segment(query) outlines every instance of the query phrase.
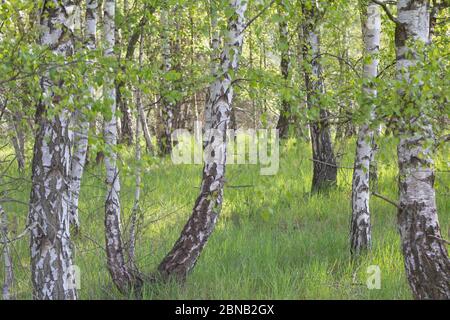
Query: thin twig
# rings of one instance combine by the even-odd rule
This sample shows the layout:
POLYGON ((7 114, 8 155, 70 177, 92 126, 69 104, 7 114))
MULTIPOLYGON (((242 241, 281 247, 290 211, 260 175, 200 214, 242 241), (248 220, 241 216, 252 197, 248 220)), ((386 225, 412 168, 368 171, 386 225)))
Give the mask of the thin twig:
POLYGON ((399 20, 394 16, 387 6, 388 3, 386 2, 381 1, 377 0, 372 0, 373 3, 377 4, 382 7, 382 8, 388 16, 390 20, 394 22, 395 24, 399 25, 401 24, 399 20))
POLYGON ((382 199, 398 208, 400 210, 402 210, 402 208, 399 203, 396 202, 378 193, 374 192, 372 192, 372 195, 381 199, 382 199))

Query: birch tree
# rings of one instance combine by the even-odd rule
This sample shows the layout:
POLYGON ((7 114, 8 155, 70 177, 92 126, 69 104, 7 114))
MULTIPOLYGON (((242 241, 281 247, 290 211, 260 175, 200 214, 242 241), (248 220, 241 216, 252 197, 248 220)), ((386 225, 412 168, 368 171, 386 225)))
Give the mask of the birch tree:
MULTIPOLYGON (((64 91, 65 81, 55 81, 47 72, 40 80, 43 94, 43 101, 41 106, 43 113, 39 118, 38 128, 35 139, 32 167, 32 187, 29 205, 29 221, 32 226, 30 243, 31 269, 33 288, 33 298, 38 299, 76 299, 77 295, 74 283, 72 256, 69 222, 69 192, 71 148, 69 137, 69 125, 70 113, 63 105, 68 103, 68 99, 61 96, 64 91)), ((45 2, 40 17, 41 36, 40 41, 41 45, 49 48, 54 55, 66 58, 73 54, 74 46, 74 40, 72 35, 74 16, 76 12, 76 2, 68 0, 54 0, 45 2)))
POLYGON ((308 64, 304 69, 304 73, 307 97, 307 104, 309 109, 315 111, 319 119, 311 121, 310 126, 311 139, 313 162, 313 169, 312 192, 323 191, 336 184, 337 176, 337 168, 331 138, 330 129, 328 121, 328 111, 321 104, 321 97, 325 92, 324 81, 322 75, 322 67, 320 61, 321 56, 319 22, 321 18, 321 14, 319 8, 319 2, 316 0, 303 0, 302 4, 303 24, 303 49, 304 63, 308 64))
MULTIPOLYGON (((163 128, 159 138, 159 149, 162 154, 170 154, 172 147, 171 135, 173 127, 174 117, 174 109, 175 105, 171 98, 167 94, 173 89, 168 79, 163 80, 164 84, 163 92, 161 100, 162 101, 160 111, 163 128)), ((166 75, 172 70, 171 51, 170 41, 168 32, 170 24, 169 10, 167 7, 167 2, 161 12, 162 37, 162 55, 163 61, 162 72, 166 75)))
MULTIPOLYGON (((371 229, 369 203, 370 193, 370 164, 372 157, 372 148, 373 132, 370 128, 367 122, 359 128, 356 150, 352 183, 352 216, 350 233, 351 253, 357 255, 362 251, 369 249, 371 246, 371 229)), ((370 80, 377 77, 379 59, 377 55, 379 52, 381 33, 381 17, 378 5, 370 1, 360 0, 361 12, 362 30, 364 53, 363 82, 364 80, 363 89, 364 101, 369 104, 369 119, 373 118, 374 111, 371 100, 376 96, 377 92, 370 80)))
POLYGON ((411 99, 412 91, 417 90, 421 92, 423 84, 415 79, 412 73, 419 58, 419 48, 428 43, 430 36, 430 17, 429 12, 430 4, 428 0, 398 0, 397 5, 398 18, 392 18, 396 23, 395 43, 396 47, 398 79, 407 85, 406 89, 399 90, 398 94, 400 99, 402 116, 399 122, 399 128, 400 140, 397 148, 399 171, 399 201, 398 220, 405 265, 406 275, 414 297, 418 299, 450 299, 450 262, 446 246, 441 235, 436 204, 436 195, 434 187, 435 174, 432 156, 432 142, 434 137, 430 119, 425 106, 411 99))
MULTIPOLYGON (((281 74, 286 83, 289 77, 289 69, 290 61, 289 52, 288 25, 286 20, 287 16, 284 0, 280 0, 278 4, 278 11, 283 20, 279 21, 279 30, 280 54, 281 58, 280 63, 280 68, 281 74)), ((287 138, 289 130, 289 126, 291 121, 291 112, 292 112, 289 101, 285 97, 281 97, 281 106, 279 118, 277 124, 277 129, 279 130, 279 134, 280 138, 287 138)))
POLYGON ((211 109, 212 127, 216 132, 210 136, 205 148, 205 152, 208 156, 203 168, 203 176, 200 194, 195 203, 192 214, 172 249, 157 268, 164 278, 171 276, 183 280, 192 269, 213 231, 220 213, 223 199, 223 190, 225 182, 225 168, 227 152, 226 143, 226 131, 229 125, 233 97, 232 76, 238 69, 238 63, 241 52, 244 37, 243 33, 245 26, 245 14, 247 7, 247 0, 230 0, 229 5, 232 13, 228 21, 228 31, 220 59, 219 75, 211 85, 210 90, 215 98, 211 109))
MULTIPOLYGON (((70 222, 77 230, 79 227, 79 219, 78 210, 79 196, 81 184, 81 180, 86 162, 88 146, 88 136, 90 124, 89 120, 82 110, 76 109, 74 115, 75 129, 74 136, 73 153, 71 165, 70 194, 71 198, 70 217, 70 222)), ((85 29, 86 45, 87 50, 95 50, 96 46, 97 16, 98 3, 97 0, 87 0, 86 7, 85 29)), ((93 87, 90 87, 90 94, 93 99, 95 92, 93 87)), ((87 111, 91 110, 91 106, 89 103, 86 107, 87 111)))
MULTIPOLYGON (((120 187, 119 172, 117 164, 117 154, 115 148, 117 144, 116 90, 114 84, 113 75, 109 73, 109 77, 105 82, 105 88, 104 95, 109 100, 111 111, 110 119, 105 119, 104 130, 104 138, 107 149, 105 156, 106 177, 107 193, 105 203, 105 229, 107 261, 107 266, 114 283, 120 292, 125 293, 132 291, 138 292, 142 281, 127 267, 125 259, 121 233, 121 220, 120 216, 121 210, 119 192, 120 194, 120 187)), ((105 0, 104 5, 104 33, 105 43, 104 56, 110 59, 114 59, 115 29, 115 12, 116 4, 115 0, 105 0)))

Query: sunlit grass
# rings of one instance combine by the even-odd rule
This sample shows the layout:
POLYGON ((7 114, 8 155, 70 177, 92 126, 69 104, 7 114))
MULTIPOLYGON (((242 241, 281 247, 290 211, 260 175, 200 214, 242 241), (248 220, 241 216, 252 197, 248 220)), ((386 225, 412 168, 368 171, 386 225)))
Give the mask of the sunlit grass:
MULTIPOLYGON (((373 230, 373 250, 357 261, 351 261, 348 246, 348 228, 350 216, 351 178, 352 170, 339 168, 339 183, 337 189, 327 194, 310 195, 311 176, 310 145, 291 139, 280 148, 280 170, 275 176, 261 176, 257 165, 233 165, 228 168, 223 210, 216 229, 187 282, 181 286, 173 282, 149 284, 144 287, 144 299, 410 299, 411 295, 405 277, 396 224, 396 208, 377 198, 371 198, 373 230), (366 284, 368 265, 379 265, 381 272, 381 290, 368 290, 366 284)), ((172 165, 169 159, 150 159, 145 163, 143 178, 141 233, 137 247, 137 261, 141 272, 150 274, 173 245, 190 213, 197 194, 201 175, 201 165, 172 165)), ((80 299, 123 299, 113 286, 105 265, 103 225, 103 203, 105 195, 103 167, 89 166, 84 177, 80 202, 82 233, 74 237, 75 262, 81 269, 81 282, 80 299)), ((380 141, 379 164, 379 192, 393 199, 397 199, 397 176, 395 146, 389 138, 380 141)), ((134 181, 134 157, 132 149, 122 152, 121 191, 123 231, 125 240, 129 217, 133 203, 134 181)), ((14 289, 19 298, 31 299, 28 242, 25 238, 14 244, 14 256, 16 283, 14 289)), ((448 198, 449 174, 437 172, 437 199, 441 228, 445 237, 450 227, 450 202, 448 198)), ((13 166, 9 171, 12 176, 19 176, 23 179, 10 185, 8 196, 26 203, 29 197, 29 172, 20 176, 13 166)), ((4 205, 11 221, 15 221, 19 232, 26 222, 27 207, 23 203, 9 203, 4 205)), ((342 154, 341 166, 352 166, 354 143, 338 146, 342 154)), ((437 157, 437 167, 445 168, 448 158, 442 154, 437 157)))

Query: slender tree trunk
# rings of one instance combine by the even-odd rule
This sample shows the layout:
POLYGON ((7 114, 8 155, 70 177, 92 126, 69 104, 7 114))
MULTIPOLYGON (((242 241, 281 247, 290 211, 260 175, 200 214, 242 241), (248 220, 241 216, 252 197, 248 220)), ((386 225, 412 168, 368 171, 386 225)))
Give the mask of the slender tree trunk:
MULTIPOLYGON (((62 98, 54 90, 57 85, 62 86, 63 82, 57 84, 52 81, 47 73, 40 79, 44 97, 42 103, 42 113, 38 118, 39 128, 36 134, 32 166, 32 188, 30 197, 29 216, 29 221, 32 226, 30 243, 33 295, 34 299, 76 299, 77 295, 74 285, 74 279, 69 224, 69 205, 70 155, 69 124, 70 114, 65 108, 48 118, 46 111, 56 107, 62 98)), ((76 10, 72 1, 65 0, 59 1, 54 0, 45 2, 42 12, 40 24, 42 28, 41 44, 50 48, 54 53, 64 56, 73 55, 74 45, 70 30, 73 30, 72 16, 76 10)))
MULTIPOLYGON (((288 84, 290 59, 289 54, 288 26, 286 20, 279 21, 280 43, 280 51, 281 59, 280 66, 281 74, 284 80, 286 85, 288 84)), ((286 98, 282 96, 281 99, 281 106, 280 113, 277 125, 277 129, 279 130, 279 137, 285 140, 288 136, 290 122, 291 124, 292 112, 291 107, 289 102, 286 98)), ((287 19, 285 8, 284 0, 281 0, 279 6, 278 11, 280 15, 283 15, 283 19, 287 19)))
MULTIPOLYGON (((121 208, 119 195, 120 191, 119 171, 117 165, 117 155, 114 149, 117 144, 117 137, 116 98, 114 82, 111 75, 105 82, 105 95, 111 102, 111 119, 105 120, 104 137, 107 150, 105 157, 107 193, 105 203, 105 232, 106 242, 107 264, 110 273, 114 283, 121 293, 125 294, 134 290, 138 292, 140 288, 141 282, 139 278, 129 270, 125 262, 124 251, 121 234, 120 217, 121 208)), ((115 28, 115 11, 116 5, 115 0, 105 0, 104 5, 104 15, 105 57, 114 58, 115 28)))
POLYGON ((11 141, 14 149, 19 171, 23 171, 25 167, 25 135, 23 129, 21 127, 22 117, 21 113, 17 111, 17 112, 13 113, 8 110, 6 110, 8 116, 7 118, 9 126, 9 130, 11 135, 11 141))
POLYGON ((233 97, 232 76, 238 69, 238 62, 243 43, 244 15, 247 8, 247 1, 239 0, 230 0, 230 5, 235 13, 228 21, 228 33, 221 56, 221 73, 211 85, 211 90, 215 97, 211 112, 213 121, 211 127, 215 132, 210 137, 205 149, 209 159, 205 160, 200 194, 197 199, 191 216, 174 246, 158 267, 159 272, 166 278, 170 276, 183 280, 195 264, 200 254, 207 242, 215 226, 221 210, 223 195, 223 189, 225 181, 226 147, 226 131, 229 125, 231 106, 233 97))
MULTIPOLYGON (((434 166, 430 144, 434 137, 431 125, 426 113, 422 111, 425 107, 416 102, 411 105, 411 100, 406 96, 404 91, 399 91, 400 98, 406 100, 402 106, 403 116, 400 120, 400 141, 398 146, 399 182, 400 199, 399 203, 398 220, 407 278, 413 294, 416 299, 450 299, 450 262, 445 244, 442 239, 438 219, 434 186, 434 166), (420 116, 410 116, 414 109, 420 116)), ((429 21, 429 0, 399 0, 397 4, 398 16, 398 24, 396 30, 396 45, 398 78, 403 80, 410 85, 420 86, 420 84, 411 84, 410 68, 416 64, 416 50, 409 44, 411 40, 420 43, 427 43, 429 39, 430 28, 429 21)))
POLYGON ((135 184, 134 203, 131 216, 130 229, 129 250, 129 266, 133 269, 135 265, 135 255, 136 233, 138 216, 140 209, 141 178, 141 150, 140 143, 141 127, 140 114, 138 113, 136 117, 136 128, 135 132, 136 136, 135 147, 135 158, 136 162, 135 177, 135 184))
MULTIPOLYGON (((136 105, 138 113, 137 117, 140 119, 141 126, 146 143, 147 150, 149 154, 154 154, 154 148, 151 140, 151 136, 147 121, 147 119, 142 103, 142 93, 141 86, 143 85, 143 81, 142 76, 139 76, 138 83, 140 84, 136 90, 136 105)), ((144 39, 143 34, 143 27, 141 27, 140 41, 139 48, 139 69, 142 70, 143 58, 143 43, 144 39)))
MULTIPOLYGON (((162 132, 159 133, 159 149, 162 154, 170 154, 172 149, 171 135, 174 122, 174 111, 175 103, 168 97, 168 93, 173 89, 169 80, 162 80, 165 82, 165 86, 161 101, 161 108, 162 132)), ((163 30, 162 33, 162 44, 163 66, 163 72, 167 73, 172 70, 171 51, 170 41, 168 33, 169 27, 169 12, 168 8, 163 8, 161 12, 161 22, 163 30)))
POLYGON ((325 93, 324 84, 322 76, 322 67, 320 63, 320 37, 318 27, 319 20, 318 5, 316 0, 312 0, 311 6, 307 6, 302 2, 302 10, 305 20, 303 24, 304 46, 303 51, 304 59, 311 64, 311 70, 304 70, 308 109, 317 109, 320 119, 312 121, 310 125, 312 149, 313 161, 313 169, 312 192, 324 191, 337 184, 337 169, 335 156, 334 156, 329 125, 327 120, 328 116, 327 110, 321 107, 320 97, 325 93))
MULTIPOLYGON (((370 166, 372 154, 373 132, 369 127, 369 124, 365 123, 359 129, 357 142, 352 184, 352 215, 350 235, 351 251, 352 255, 357 255, 371 247, 371 229, 369 204, 370 194, 370 166)), ((377 92, 370 83, 371 79, 375 78, 378 73, 378 66, 379 60, 377 56, 379 51, 381 32, 381 17, 378 5, 370 1, 362 0, 360 4, 361 6, 362 30, 365 61, 369 61, 364 66, 363 76, 365 83, 363 86, 363 92, 369 104, 372 105, 371 99, 375 97, 377 92)), ((370 119, 373 119, 373 107, 370 107, 370 119)))
POLYGON ((4 278, 2 290, 2 296, 3 300, 9 300, 12 298, 11 291, 13 285, 14 277, 12 257, 11 257, 9 241, 8 236, 8 221, 7 216, 0 203, 0 234, 1 244, 3 248, 4 270, 4 278))
MULTIPOLYGON (((71 196, 70 217, 70 222, 78 231, 79 227, 79 218, 78 211, 79 195, 81 184, 81 180, 86 162, 88 146, 88 136, 90 124, 86 115, 80 110, 75 110, 74 118, 75 126, 73 150, 73 155, 71 165, 70 196, 71 196)), ((97 0, 88 0, 86 7, 86 25, 85 29, 86 43, 87 50, 95 50, 96 46, 96 41, 97 9, 98 5, 97 0)), ((90 87, 90 92, 92 98, 94 95, 94 88, 90 87)), ((88 111, 91 109, 91 105, 85 105, 88 111)))
MULTIPOLYGON (((211 52, 210 61, 210 72, 212 77, 216 79, 219 71, 220 65, 220 33, 218 29, 218 25, 217 14, 218 7, 217 0, 210 0, 210 15, 211 19, 210 24, 210 32, 211 36, 210 43, 211 52)), ((214 103, 217 99, 218 92, 213 86, 209 86, 207 91, 205 108, 204 115, 204 129, 207 133, 212 127, 213 120, 212 113, 212 108, 214 103)), ((205 148, 208 142, 210 137, 207 137, 203 143, 205 148)))

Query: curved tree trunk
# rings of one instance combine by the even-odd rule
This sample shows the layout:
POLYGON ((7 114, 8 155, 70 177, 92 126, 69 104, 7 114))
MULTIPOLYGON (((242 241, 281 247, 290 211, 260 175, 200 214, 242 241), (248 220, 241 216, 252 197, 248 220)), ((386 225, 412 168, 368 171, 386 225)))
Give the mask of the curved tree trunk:
MULTIPOLYGON (((134 290, 138 293, 141 285, 141 281, 127 266, 125 260, 121 234, 120 217, 120 188, 119 173, 117 165, 117 155, 114 149, 117 144, 117 126, 115 92, 114 81, 108 78, 105 82, 105 96, 111 100, 111 119, 105 120, 104 133, 105 144, 108 149, 105 155, 107 194, 105 202, 105 230, 107 261, 108 268, 114 283, 121 293, 125 294, 134 290)), ((104 7, 104 30, 106 47, 104 55, 107 57, 114 57, 115 29, 115 0, 105 0, 104 7)))
POLYGON ((333 150, 329 125, 328 120, 328 112, 320 104, 320 96, 325 93, 322 75, 322 67, 320 63, 320 37, 318 27, 320 16, 319 16, 317 0, 313 0, 310 7, 302 3, 302 11, 304 16, 303 29, 304 44, 303 51, 304 59, 311 64, 311 70, 305 70, 304 72, 307 95, 307 102, 308 108, 318 110, 319 119, 315 120, 310 123, 311 142, 312 143, 313 169, 312 192, 324 191, 337 184, 337 170, 336 161, 333 150))
POLYGON ((173 276, 183 281, 186 276, 194 266, 200 254, 214 229, 221 210, 223 195, 223 189, 225 181, 226 147, 226 131, 229 125, 231 107, 233 96, 231 71, 236 72, 238 68, 238 62, 243 42, 244 16, 247 6, 247 1, 241 0, 230 0, 230 5, 235 13, 228 22, 228 35, 221 56, 220 74, 211 86, 210 90, 215 98, 211 109, 212 121, 211 127, 214 131, 206 145, 205 151, 209 159, 204 163, 201 191, 195 203, 192 214, 173 248, 157 268, 164 278, 173 276))
MULTIPOLYGON (((370 184, 369 180, 371 171, 370 166, 372 155, 373 132, 365 122, 359 129, 357 142, 352 184, 352 216, 350 233, 351 251, 352 255, 357 255, 371 247, 371 229, 369 204, 370 194, 370 184)), ((379 60, 376 55, 379 51, 381 32, 381 17, 379 7, 376 3, 361 1, 361 6, 362 30, 364 46, 364 55, 368 62, 364 66, 363 78, 366 82, 363 87, 363 93, 366 97, 366 101, 372 105, 371 98, 376 97, 377 91, 370 86, 370 79, 375 78, 378 73, 378 66, 379 60)), ((370 113, 370 118, 373 118, 373 107, 371 107, 370 113)))
MULTIPOLYGON (((398 147, 400 207, 398 214, 398 220, 407 278, 415 299, 450 299, 450 262, 445 244, 442 240, 438 219, 434 186, 434 165, 432 157, 432 150, 428 143, 434 139, 432 128, 426 114, 420 110, 423 106, 416 102, 412 107, 409 99, 402 106, 404 113, 399 124, 400 141, 398 147), (420 116, 412 117, 410 108, 415 109, 420 116)), ((416 64, 414 48, 408 47, 410 40, 425 43, 429 40, 429 0, 399 0, 397 6, 399 23, 396 30, 396 43, 398 78, 410 82, 410 67, 416 64)), ((400 91, 399 95, 403 98, 404 92, 400 91)))
MULTIPOLYGON (((32 166, 32 188, 30 198, 29 221, 32 226, 30 243, 33 295, 34 299, 76 299, 77 295, 74 283, 69 225, 69 185, 70 161, 69 112, 64 108, 51 118, 47 118, 46 111, 56 107, 62 98, 54 93, 54 88, 58 84, 54 84, 47 73, 41 79, 41 84, 44 95, 42 110, 43 114, 38 117, 39 128, 36 134, 32 166)), ((42 29, 41 44, 50 48, 54 53, 66 56, 73 54, 74 45, 70 30, 73 30, 72 16, 76 10, 72 1, 64 0, 60 1, 54 0, 45 2, 41 17, 41 25, 42 29)))
MULTIPOLYGON (((75 126, 73 149, 73 155, 71 165, 70 194, 71 198, 70 215, 70 222, 78 231, 79 227, 79 218, 78 211, 79 195, 81 184, 81 180, 86 162, 88 147, 88 136, 90 124, 88 118, 79 110, 75 110, 74 118, 75 126)), ((95 50, 96 46, 96 39, 97 11, 98 5, 97 0, 88 0, 86 7, 86 46, 88 50, 95 50)), ((92 98, 94 95, 94 88, 90 88, 91 96, 92 98)), ((91 105, 86 105, 87 110, 91 109, 91 105)))

